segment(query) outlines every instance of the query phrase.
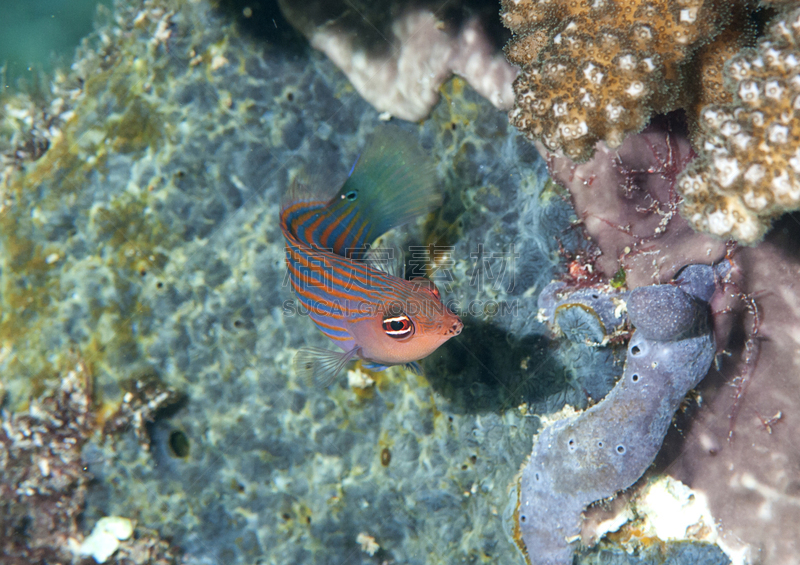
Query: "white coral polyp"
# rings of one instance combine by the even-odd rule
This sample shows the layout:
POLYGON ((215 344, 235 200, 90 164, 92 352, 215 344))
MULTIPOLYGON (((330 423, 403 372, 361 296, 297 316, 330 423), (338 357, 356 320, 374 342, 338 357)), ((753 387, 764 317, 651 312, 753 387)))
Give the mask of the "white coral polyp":
POLYGON ((781 85, 779 81, 775 80, 771 80, 766 82, 765 87, 765 96, 773 100, 778 101, 782 100, 785 90, 785 88, 781 85))
POLYGON ((746 78, 750 76, 751 70, 751 66, 748 61, 740 58, 735 60, 731 62, 729 67, 729 71, 732 77, 737 80, 741 80, 746 78))
POLYGON ((640 97, 645 91, 645 87, 643 83, 639 81, 633 81, 628 87, 625 91, 630 97, 635 99, 640 97))
POLYGON ((734 158, 728 158, 720 156, 713 159, 713 165, 717 172, 717 179, 720 185, 724 188, 728 187, 738 178, 741 173, 738 161, 734 158))
POLYGON ((736 224, 732 234, 737 240, 751 242, 757 240, 762 234, 762 226, 758 219, 751 214, 742 215, 742 220, 736 224))
POLYGON ((572 125, 563 125, 560 127, 561 131, 561 135, 563 139, 569 141, 577 139, 587 134, 588 132, 588 125, 584 122, 579 122, 578 124, 572 125))
POLYGON ((618 121, 624 112, 625 110, 623 106, 613 103, 609 103, 605 108, 609 121, 614 122, 618 121))
POLYGON ((686 175, 680 180, 678 185, 681 193, 686 197, 695 196, 701 193, 707 193, 707 186, 700 175, 686 175))
POLYGON ((697 8, 689 8, 680 10, 679 19, 682 22, 690 23, 690 24, 695 22, 697 18, 697 8))
POLYGON ((788 127, 778 124, 772 124, 768 129, 767 135, 769 142, 775 145, 782 145, 788 142, 789 131, 788 127))
POLYGON ((763 210, 769 204, 769 200, 763 195, 756 195, 751 188, 750 190, 745 191, 743 195, 743 200, 748 207, 753 210, 757 212, 763 210))
POLYGON ((722 135, 727 137, 735 134, 740 133, 741 127, 737 121, 730 120, 723 123, 720 128, 720 132, 722 135))
POLYGON ((800 184, 798 184, 796 180, 791 179, 786 171, 781 171, 781 173, 772 180, 771 186, 773 189, 775 195, 780 202, 789 204, 797 202, 800 198, 800 184))
POLYGON ((738 133, 732 137, 732 142, 735 147, 741 151, 746 150, 753 138, 749 135, 744 133, 738 133))
POLYGON ((589 93, 585 92, 581 98, 580 103, 583 107, 590 108, 595 108, 596 104, 595 98, 589 93))
POLYGON ((636 65, 636 61, 633 55, 628 54, 623 56, 619 58, 618 64, 619 68, 623 70, 634 70, 636 65))
POLYGON ((748 80, 740 83, 738 93, 740 98, 746 103, 751 106, 755 106, 759 104, 761 95, 758 83, 756 81, 748 80))
POLYGON ((766 169, 762 165, 758 164, 754 164, 749 167, 745 173, 744 176, 745 181, 752 185, 756 185, 763 179, 766 174, 766 169))
POLYGON ((713 107, 708 107, 702 111, 702 119, 708 127, 714 128, 718 128, 726 121, 732 120, 732 116, 729 114, 723 111, 713 107))
POLYGON ((800 147, 798 147, 795 152, 793 156, 788 159, 789 164, 796 174, 800 174, 800 147))
POLYGON ((708 231, 715 235, 722 236, 729 234, 734 223, 732 216, 722 210, 715 210, 715 211, 707 215, 707 221, 708 231))

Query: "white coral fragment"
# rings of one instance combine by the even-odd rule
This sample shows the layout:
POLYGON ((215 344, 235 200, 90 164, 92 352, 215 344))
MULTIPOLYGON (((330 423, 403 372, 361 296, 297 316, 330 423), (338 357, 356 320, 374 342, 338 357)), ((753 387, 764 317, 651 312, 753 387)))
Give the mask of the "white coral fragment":
POLYGON ((95 525, 90 535, 86 537, 78 549, 78 554, 84 556, 92 556, 97 563, 105 563, 118 549, 121 541, 129 539, 133 532, 133 525, 130 519, 119 517, 112 517, 101 518, 95 525))

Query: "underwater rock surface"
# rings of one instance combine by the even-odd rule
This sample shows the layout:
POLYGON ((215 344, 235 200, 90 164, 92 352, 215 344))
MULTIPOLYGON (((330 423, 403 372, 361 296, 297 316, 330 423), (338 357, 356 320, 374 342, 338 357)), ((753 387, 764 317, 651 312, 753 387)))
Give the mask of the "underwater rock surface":
MULTIPOLYGON (((570 541, 579 537, 582 511, 591 503, 609 497, 633 484, 651 464, 659 450, 678 406, 685 396, 707 374, 716 350, 709 323, 708 295, 694 296, 682 290, 680 275, 676 285, 657 285, 635 289, 627 301, 630 319, 644 322, 633 333, 628 346, 628 354, 622 378, 604 399, 581 414, 561 419, 543 429, 537 436, 531 456, 522 470, 519 487, 518 528, 527 555, 535 565, 563 565, 571 563, 574 549, 570 541)), ((714 267, 704 267, 703 282, 714 284, 714 267)), ((684 285, 689 290, 708 287, 693 280, 684 285)))
POLYGON ((549 354, 544 324, 523 317, 536 311, 536 292, 550 280, 560 261, 552 234, 569 228, 570 205, 548 188, 545 166, 534 149, 507 122, 506 115, 457 79, 446 84, 428 122, 399 125, 414 134, 438 163, 436 175, 447 200, 437 216, 394 236, 421 249, 445 249, 454 259, 431 274, 445 296, 458 298, 465 309, 478 299, 466 331, 476 343, 491 333, 491 346, 475 360, 461 342, 427 360, 425 379, 398 369, 373 374, 374 386, 350 389, 344 377, 328 389, 310 387, 293 376, 290 361, 302 345, 326 346, 325 339, 295 307, 290 289, 284 286, 284 241, 278 226, 279 200, 294 178, 343 182, 369 134, 381 121, 332 63, 309 47, 271 44, 243 34, 206 2, 147 1, 121 3, 78 57, 72 70, 56 78, 46 112, 22 95, 7 99, 1 127, 3 213, 0 219, 2 306, 0 363, 10 407, 20 407, 28 396, 59 378, 66 354, 81 356, 93 376, 98 426, 113 422, 108 438, 97 429, 84 446, 83 461, 94 478, 86 492, 85 533, 103 516, 124 516, 172 541, 187 563, 373 563, 376 559, 407 563, 493 559, 510 563, 520 559, 501 518, 509 484, 528 451, 539 420, 520 405, 524 397, 548 398, 567 386, 560 362, 549 354), (510 240, 525 246, 524 275, 515 289, 475 277, 500 265, 510 240), (357 542, 363 532, 380 546, 372 557, 357 542), (484 305, 519 300, 518 314, 484 305), (493 356, 512 364, 513 372, 489 360, 493 356), (463 362, 474 375, 461 379, 463 362))
MULTIPOLYGON (((121 516, 172 541, 186 564, 225 563, 523 562, 506 530, 507 487, 529 451, 540 418, 567 404, 582 408, 619 377, 621 350, 573 340, 548 341, 548 329, 536 317, 539 291, 564 272, 564 263, 588 247, 565 192, 547 180, 546 166, 533 147, 508 127, 506 116, 457 79, 443 85, 429 121, 400 126, 413 133, 439 163, 436 174, 446 198, 437 215, 386 240, 412 245, 406 267, 421 265, 466 317, 463 335, 425 361, 425 379, 397 370, 370 374, 375 384, 361 389, 338 380, 329 390, 309 387, 291 374, 291 359, 300 345, 325 345, 325 339, 292 307, 292 295, 284 286, 283 241, 276 222, 280 196, 295 178, 341 183, 380 118, 332 64, 298 39, 278 44, 245 34, 204 1, 122 1, 79 55, 71 71, 56 74, 50 92, 36 97, 6 95, 0 117, 0 287, 0 361, 9 412, 22 410, 28 397, 54 385, 77 355, 91 373, 97 422, 81 452, 83 467, 92 473, 82 515, 85 536, 103 515, 121 516)), ((768 428, 754 415, 796 412, 796 358, 792 335, 799 324, 791 290, 799 260, 789 252, 788 236, 769 247, 741 253, 746 266, 757 274, 746 290, 781 290, 765 298, 764 355, 772 362, 755 369, 734 444, 710 454, 701 427, 689 430, 688 456, 675 466, 689 483, 706 487, 727 524, 754 531, 750 539, 790 563, 796 530, 794 485, 798 434, 786 415, 768 428), (785 521, 759 516, 757 491, 785 521), (732 477, 735 502, 726 504, 732 477)), ((567 170, 593 207, 606 185, 623 194, 584 219, 586 229, 604 226, 617 237, 598 262, 612 278, 625 254, 630 287, 666 280, 695 252, 708 263, 725 249, 699 245, 677 215, 670 221, 662 245, 680 228, 681 242, 655 264, 646 239, 672 212, 668 181, 687 158, 686 143, 663 149, 664 133, 649 132, 650 158, 631 163, 629 145, 615 154, 627 163, 605 161, 609 182, 577 169, 567 170), (669 205, 658 208, 636 185, 647 170, 669 205), (646 221, 624 234, 631 217, 646 221)), ((708 422, 718 444, 728 431, 726 396, 720 393, 708 422)), ((265 22, 282 38, 293 32, 278 16, 265 22)), ((600 563, 633 563, 633 556, 601 554, 600 563)))

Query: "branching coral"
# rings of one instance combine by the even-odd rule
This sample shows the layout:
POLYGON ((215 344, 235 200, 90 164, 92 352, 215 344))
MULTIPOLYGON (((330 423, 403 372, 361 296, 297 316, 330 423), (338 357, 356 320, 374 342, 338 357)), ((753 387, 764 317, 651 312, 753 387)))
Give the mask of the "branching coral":
POLYGON ((550 151, 561 150, 574 161, 584 161, 592 155, 595 143, 602 138, 612 149, 619 146, 627 134, 641 130, 654 112, 666 112, 678 106, 682 77, 682 65, 699 46, 715 36, 725 17, 723 5, 707 0, 603 0, 595 2, 568 2, 564 0, 503 0, 503 22, 516 34, 506 51, 510 60, 523 68, 515 83, 516 107, 510 114, 511 121, 531 139, 540 139, 550 151))
POLYGON ((768 34, 755 49, 742 52, 732 59, 725 70, 725 78, 734 94, 733 103, 726 105, 712 105, 704 108, 700 117, 699 131, 695 143, 701 154, 678 181, 678 189, 684 197, 682 213, 697 230, 751 244, 761 239, 775 217, 785 211, 800 209, 800 120, 800 8, 775 19, 768 34))

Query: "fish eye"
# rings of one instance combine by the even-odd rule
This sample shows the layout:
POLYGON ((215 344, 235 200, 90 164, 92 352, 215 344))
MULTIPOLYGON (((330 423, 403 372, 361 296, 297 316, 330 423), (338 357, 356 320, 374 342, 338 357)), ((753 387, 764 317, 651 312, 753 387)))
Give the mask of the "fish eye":
POLYGON ((401 314, 402 315, 388 317, 383 320, 382 325, 384 332, 390 337, 397 339, 408 337, 414 333, 414 324, 408 316, 401 314))
POLYGON ((358 191, 356 190, 352 190, 342 195, 342 198, 346 199, 349 201, 354 201, 356 200, 358 195, 358 191))

